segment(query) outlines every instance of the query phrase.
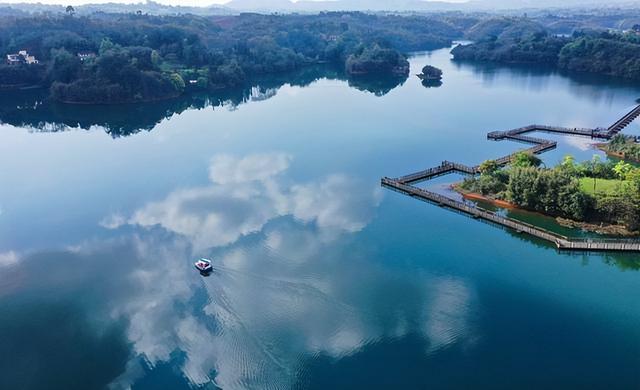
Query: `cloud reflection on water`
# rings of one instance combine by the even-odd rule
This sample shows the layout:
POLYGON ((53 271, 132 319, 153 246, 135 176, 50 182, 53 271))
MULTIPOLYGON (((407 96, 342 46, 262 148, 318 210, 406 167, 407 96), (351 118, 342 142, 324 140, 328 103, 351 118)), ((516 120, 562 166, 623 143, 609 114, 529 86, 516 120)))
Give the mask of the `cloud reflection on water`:
POLYGON ((12 266, 18 263, 19 259, 19 257, 17 253, 13 251, 7 251, 9 252, 0 253, 0 268, 3 267, 7 267, 12 266))
MULTIPOLYGON (((376 252, 362 236, 381 199, 377 186, 367 186, 341 173, 297 184, 285 176, 293 158, 285 154, 275 153, 240 157, 221 155, 211 159, 209 185, 176 190, 161 200, 147 204, 127 217, 116 213, 101 223, 122 236, 106 241, 89 240, 57 254, 30 254, 19 260, 21 283, 7 290, 8 295, 35 290, 91 317, 85 329, 101 334, 109 323, 123 323, 122 343, 130 348, 127 360, 118 354, 119 376, 111 380, 111 389, 130 388, 169 365, 173 379, 191 384, 230 388, 291 388, 300 378, 303 365, 319 356, 339 359, 356 354, 368 345, 418 334, 427 341, 428 353, 435 353, 449 346, 474 339, 474 290, 464 280, 385 266, 377 261, 376 252), (202 278, 192 267, 194 253, 211 253, 219 270, 209 278, 202 278), (37 266, 49 269, 42 277, 26 271, 37 266)), ((99 350, 105 362, 116 359, 108 351, 99 350)), ((72 338, 63 338, 60 343, 72 346, 72 338)), ((14 255, 2 255, 13 261, 14 255)), ((65 318, 71 324, 76 317, 65 318)))
POLYGON ((318 252, 309 258, 314 264, 305 264, 305 268, 325 268, 339 271, 323 273, 318 270, 309 270, 310 277, 300 279, 270 277, 252 287, 256 281, 247 280, 218 286, 207 285, 211 297, 224 296, 226 300, 222 304, 214 299, 205 310, 217 318, 227 318, 225 325, 225 336, 216 340, 220 345, 219 350, 241 355, 241 360, 255 365, 236 366, 231 360, 220 361, 216 368, 218 372, 217 382, 226 386, 242 388, 244 378, 270 378, 267 384, 277 388, 289 388, 293 377, 298 373, 292 372, 305 359, 321 355, 339 359, 356 354, 364 347, 385 340, 399 339, 411 334, 418 334, 427 340, 427 354, 435 353, 458 342, 474 341, 471 306, 474 296, 462 280, 440 278, 425 274, 413 277, 389 275, 386 270, 368 264, 364 259, 345 258, 346 254, 331 254, 330 247, 321 245, 318 252), (243 343, 249 332, 256 343, 243 343), (390 299, 376 295, 389 294, 390 299), (343 264, 339 269, 338 262, 343 264))
MULTIPOLYGON (((135 212, 126 223, 145 228, 143 236, 152 236, 158 226, 177 235, 169 242, 136 240, 136 249, 140 258, 154 259, 154 267, 133 268, 128 277, 137 290, 117 309, 118 315, 129 318, 128 336, 137 355, 142 355, 151 367, 169 359, 177 349, 186 353, 180 368, 192 384, 200 385, 212 381, 225 388, 286 388, 293 384, 302 360, 321 354, 339 358, 353 354, 364 346, 389 337, 395 338, 418 332, 429 339, 429 352, 435 352, 471 334, 470 309, 474 295, 462 280, 444 279, 425 274, 399 277, 369 262, 367 249, 355 247, 350 235, 366 228, 380 200, 380 190, 362 185, 342 174, 329 175, 323 179, 301 184, 289 183, 283 176, 293 160, 286 154, 274 153, 238 157, 223 155, 213 157, 209 170, 211 184, 205 187, 176 190, 163 200, 151 203, 135 212), (210 278, 199 280, 185 261, 176 261, 184 252, 188 253, 187 242, 195 252, 212 248, 219 271, 210 278), (204 293, 203 306, 194 308, 191 303, 204 293), (391 306, 393 310, 380 310, 380 304, 391 306), (173 241, 180 249, 172 249, 173 241)), ((129 363, 127 372, 118 379, 117 386, 135 382, 141 371, 137 365, 129 363)), ((109 221, 123 221, 117 215, 109 221)))
POLYGON ((272 219, 288 215, 306 223, 314 223, 326 230, 353 232, 361 230, 372 217, 372 211, 380 201, 381 191, 377 186, 365 186, 341 174, 331 175, 321 180, 302 184, 288 184, 281 175, 289 168, 291 157, 281 153, 251 155, 243 158, 226 155, 219 155, 213 158, 209 170, 211 184, 203 187, 176 190, 160 201, 150 203, 138 210, 128 220, 117 213, 104 219, 100 225, 110 228, 116 228, 126 224, 148 227, 160 226, 167 230, 189 238, 196 250, 228 245, 249 234, 258 232, 272 219))

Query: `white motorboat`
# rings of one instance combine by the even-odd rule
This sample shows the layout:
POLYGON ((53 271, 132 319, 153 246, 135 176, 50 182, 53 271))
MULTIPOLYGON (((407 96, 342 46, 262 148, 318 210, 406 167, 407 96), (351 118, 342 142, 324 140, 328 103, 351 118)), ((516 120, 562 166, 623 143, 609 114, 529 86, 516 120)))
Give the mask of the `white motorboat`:
POLYGON ((197 261, 194 263, 196 269, 202 273, 209 273, 213 271, 212 263, 210 259, 202 258, 197 261))

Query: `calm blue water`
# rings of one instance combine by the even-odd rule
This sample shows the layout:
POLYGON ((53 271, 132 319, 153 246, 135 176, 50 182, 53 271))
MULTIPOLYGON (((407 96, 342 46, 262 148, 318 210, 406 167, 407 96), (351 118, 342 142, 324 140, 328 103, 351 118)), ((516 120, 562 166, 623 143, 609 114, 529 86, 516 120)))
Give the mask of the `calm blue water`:
MULTIPOLYGON (((41 102, 34 91, 0 101, 0 242, 0 389, 184 388, 269 389, 304 388, 640 388, 640 259, 638 255, 560 253, 545 244, 379 188, 380 176, 396 176, 451 160, 472 164, 513 151, 522 144, 486 141, 486 132, 537 123, 570 126, 607 126, 633 106, 640 88, 606 80, 562 75, 546 71, 452 63, 447 50, 417 55, 411 60, 413 75, 427 62, 444 69, 443 86, 426 89, 416 77, 389 83, 348 82, 328 71, 298 74, 292 86, 284 79, 265 81, 260 88, 157 104, 128 107, 67 107, 41 102), (205 279, 191 265, 197 256, 211 256, 219 270, 205 279)), ((561 140, 558 150, 543 155, 546 164, 554 164, 569 152, 584 160, 596 153, 587 139, 544 136, 561 140)), ((640 126, 634 123, 628 131, 637 134, 640 126)))

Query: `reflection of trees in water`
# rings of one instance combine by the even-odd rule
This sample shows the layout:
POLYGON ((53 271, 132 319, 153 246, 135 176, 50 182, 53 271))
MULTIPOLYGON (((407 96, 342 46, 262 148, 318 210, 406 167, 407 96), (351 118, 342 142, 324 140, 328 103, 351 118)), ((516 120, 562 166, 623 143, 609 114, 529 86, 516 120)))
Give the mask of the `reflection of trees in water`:
POLYGON ((604 261, 606 264, 613 265, 622 270, 628 270, 635 271, 640 270, 640 260, 636 254, 622 253, 611 253, 613 254, 608 254, 604 257, 604 261))
POLYGON ((507 78, 515 85, 520 85, 528 90, 539 91, 547 88, 552 85, 549 76, 556 76, 563 77, 569 80, 569 89, 572 94, 582 97, 587 97, 593 101, 610 100, 614 95, 619 94, 621 90, 626 90, 637 94, 638 88, 628 81, 620 78, 595 74, 574 72, 559 70, 552 67, 527 64, 500 64, 461 60, 452 60, 457 70, 468 70, 480 78, 485 83, 490 86, 500 78, 507 78))
POLYGON ((79 128, 87 130, 95 126, 103 127, 105 131, 114 137, 127 136, 144 130, 149 131, 164 119, 183 112, 189 109, 202 109, 207 107, 234 106, 266 96, 273 96, 275 92, 270 92, 271 88, 260 86, 239 89, 190 94, 179 98, 149 103, 118 105, 72 105, 55 103, 46 99, 47 91, 24 91, 19 93, 18 103, 13 99, 0 98, 0 122, 20 127, 28 127, 38 131, 49 132, 64 131, 70 128, 79 128))
MULTIPOLYGON (((634 253, 612 252, 600 252, 600 259, 606 264, 610 266, 614 266, 622 271, 640 271, 640 258, 634 253)), ((589 262, 589 261, 594 259, 594 255, 598 255, 598 252, 560 252, 567 256, 580 261, 586 266, 589 262)))
MULTIPOLYGON (((640 258, 634 253, 610 252, 590 252, 558 251, 556 247, 552 243, 524 233, 519 233, 512 229, 483 220, 478 221, 504 231, 511 237, 530 245, 556 251, 563 256, 569 257, 575 259, 581 259, 586 264, 589 260, 599 256, 606 265, 615 266, 621 270, 628 270, 635 271, 640 270, 640 258)), ((570 237, 584 238, 589 236, 584 235, 579 230, 551 225, 550 221, 554 219, 540 216, 535 213, 522 210, 506 210, 506 216, 539 226, 548 230, 570 237), (528 218, 522 218, 525 213, 528 218)), ((482 207, 499 214, 505 211, 488 203, 482 203, 482 207)))
POLYGON ((46 90, 34 90, 16 91, 0 94, 0 122, 19 127, 28 127, 36 131, 49 132, 65 131, 71 128, 79 128, 87 130, 95 126, 102 127, 113 137, 127 136, 144 130, 149 131, 164 119, 191 109, 203 109, 209 107, 228 107, 232 109, 247 102, 267 100, 275 96, 280 88, 286 84, 298 87, 305 87, 322 78, 334 80, 347 80, 350 87, 382 96, 403 83, 407 78, 373 76, 348 79, 343 70, 330 66, 311 66, 295 72, 268 76, 253 80, 247 85, 240 88, 194 93, 173 99, 149 103, 118 105, 74 105, 55 103, 47 99, 48 94, 46 90))
MULTIPOLYGON (((563 255, 575 259, 582 259, 582 262, 586 264, 589 260, 599 255, 603 262, 610 266, 614 266, 621 270, 636 271, 640 270, 640 260, 636 253, 596 252, 583 252, 559 251, 557 252, 563 255)), ((552 250, 557 250, 553 244, 535 237, 525 234, 519 233, 507 228, 502 228, 511 236, 529 244, 532 244, 540 248, 548 248, 552 250)))
POLYGON ((377 96, 380 97, 385 95, 395 88, 404 84, 407 79, 407 76, 396 76, 366 75, 353 76, 348 81, 348 85, 353 88, 363 91, 372 93, 377 96))
POLYGON ((437 88, 442 86, 443 84, 444 83, 440 80, 430 80, 424 79, 426 80, 422 80, 422 85, 427 88, 437 88))

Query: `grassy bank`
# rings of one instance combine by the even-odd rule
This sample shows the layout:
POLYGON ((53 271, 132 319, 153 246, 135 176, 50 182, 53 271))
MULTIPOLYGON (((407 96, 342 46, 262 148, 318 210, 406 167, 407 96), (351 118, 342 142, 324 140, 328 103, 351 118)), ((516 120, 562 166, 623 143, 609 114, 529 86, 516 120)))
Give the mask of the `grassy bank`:
POLYGON ((592 196, 601 195, 606 195, 610 196, 614 195, 620 191, 623 182, 619 180, 613 179, 597 179, 585 177, 579 179, 580 187, 581 191, 587 194, 592 196))
POLYGON ((510 165, 502 168, 492 161, 487 161, 480 165, 481 175, 466 179, 459 187, 463 192, 477 194, 485 198, 508 203, 524 210, 533 211, 564 221, 563 225, 576 227, 604 234, 632 235, 640 231, 640 169, 623 161, 602 160, 596 155, 592 160, 578 163, 570 156, 565 157, 561 163, 551 168, 541 167, 541 161, 535 156, 524 152, 515 157, 510 165))

